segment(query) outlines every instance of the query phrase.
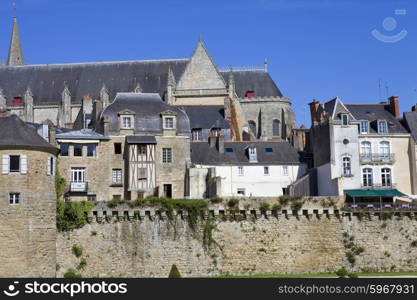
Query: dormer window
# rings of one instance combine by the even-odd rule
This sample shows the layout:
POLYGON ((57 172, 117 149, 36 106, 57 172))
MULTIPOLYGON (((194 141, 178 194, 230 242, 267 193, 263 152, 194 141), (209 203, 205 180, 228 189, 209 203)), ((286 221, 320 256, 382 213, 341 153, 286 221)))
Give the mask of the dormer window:
POLYGON ((342 121, 342 125, 344 126, 348 126, 349 124, 349 118, 348 114, 342 114, 341 117, 342 121))
POLYGON ((132 127, 132 118, 130 117, 122 117, 122 128, 125 129, 131 129, 132 127))
POLYGON ((378 122, 378 133, 380 134, 384 134, 388 133, 388 131, 387 122, 385 120, 381 120, 379 121, 378 122))
POLYGON ((164 129, 174 129, 174 117, 165 117, 164 120, 164 129))
POLYGON ((369 132, 369 122, 367 121, 360 121, 359 130, 360 134, 368 134, 369 132))
POLYGON ((257 155, 256 148, 254 147, 249 147, 248 150, 249 158, 249 162, 254 163, 252 162, 257 162, 257 155))
POLYGON ((251 99, 254 97, 254 91, 252 90, 250 90, 246 92, 245 96, 246 98, 251 99))

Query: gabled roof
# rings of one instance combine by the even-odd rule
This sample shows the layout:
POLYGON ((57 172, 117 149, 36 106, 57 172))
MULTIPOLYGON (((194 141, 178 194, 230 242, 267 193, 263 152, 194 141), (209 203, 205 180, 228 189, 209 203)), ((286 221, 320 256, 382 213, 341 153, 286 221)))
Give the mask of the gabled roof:
POLYGON ((216 147, 212 147, 206 142, 193 142, 191 145, 191 160, 193 164, 212 165, 288 165, 301 163, 298 151, 287 142, 224 142, 225 153, 219 153, 216 147), (249 163, 249 159, 247 151, 248 147, 255 147, 257 152, 257 163, 249 163), (228 148, 234 149, 229 153, 228 148), (273 152, 269 152, 271 148, 273 152), (265 149, 269 148, 268 151, 265 149))
POLYGON ((370 133, 377 133, 377 126, 376 121, 380 120, 384 120, 388 122, 388 133, 409 133, 406 129, 397 118, 394 117, 390 111, 390 106, 387 104, 346 104, 347 108, 355 118, 357 120, 366 120, 370 122, 370 133))
POLYGON ((0 147, 5 148, 21 148, 19 147, 38 149, 49 151, 57 151, 57 148, 56 148, 44 140, 37 132, 34 128, 28 125, 15 115, 5 117, 0 117, 0 147))
POLYGON ((220 106, 214 105, 210 106, 202 105, 197 105, 193 106, 180 106, 187 114, 190 121, 190 127, 195 128, 210 129, 214 127, 219 127, 225 129, 230 128, 230 122, 225 119, 225 115, 224 106, 220 106))

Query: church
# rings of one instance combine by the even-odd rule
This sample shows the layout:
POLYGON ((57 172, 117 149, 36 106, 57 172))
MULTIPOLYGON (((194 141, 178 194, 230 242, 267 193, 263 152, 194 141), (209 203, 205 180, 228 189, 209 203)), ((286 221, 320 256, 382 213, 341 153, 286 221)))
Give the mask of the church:
POLYGON ((276 140, 288 140, 295 125, 295 115, 291 107, 291 100, 283 96, 268 72, 266 61, 263 68, 230 68, 226 70, 219 70, 200 38, 190 58, 78 63, 26 65, 20 40, 17 18, 14 18, 7 64, 0 66, 0 105, 6 106, 11 112, 27 122, 52 124, 57 127, 77 130, 89 128, 100 122, 101 113, 93 110, 99 108, 103 111, 112 103, 118 93, 157 93, 169 105, 177 106, 189 116, 192 141, 206 141, 209 136, 223 135, 227 140, 235 141, 276 140), (101 105, 94 105, 98 100, 101 105))

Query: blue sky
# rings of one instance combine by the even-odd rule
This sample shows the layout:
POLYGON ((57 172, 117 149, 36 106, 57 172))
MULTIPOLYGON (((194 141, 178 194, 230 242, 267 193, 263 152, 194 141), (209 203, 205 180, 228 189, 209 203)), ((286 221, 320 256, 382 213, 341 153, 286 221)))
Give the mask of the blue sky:
MULTIPOLYGON (((213 58, 219 67, 236 66, 262 66, 264 57, 268 58, 270 73, 285 96, 292 99, 298 123, 310 124, 307 103, 314 99, 322 101, 338 96, 347 103, 376 102, 380 100, 378 82, 382 82, 381 97, 386 98, 386 81, 389 88, 389 95, 400 95, 401 111, 409 110, 417 101, 417 1, 387 0, 239 0, 219 1, 179 0, 173 1, 98 0, 15 0, 25 59, 28 64, 141 59, 180 58, 190 57, 200 33, 213 58), (408 31, 406 37, 395 43, 381 42, 370 34, 375 29, 387 36, 393 36, 404 30, 408 31), (406 9, 406 14, 395 15, 395 9, 406 9), (398 23, 394 27, 393 19, 398 23)), ((10 35, 13 12, 10 0, 0 0, 0 57, 6 58, 10 35)))

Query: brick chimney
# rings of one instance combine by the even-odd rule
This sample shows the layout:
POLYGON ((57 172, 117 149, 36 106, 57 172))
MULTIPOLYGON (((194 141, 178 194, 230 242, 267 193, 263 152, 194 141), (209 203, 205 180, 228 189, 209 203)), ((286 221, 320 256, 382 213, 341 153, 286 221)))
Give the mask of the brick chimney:
POLYGON ((393 116, 397 118, 399 118, 400 114, 399 107, 399 97, 397 96, 392 96, 388 98, 389 100, 390 107, 390 111, 393 116))
POLYGON ((317 113, 319 108, 320 102, 314 100, 310 103, 309 104, 311 116, 311 122, 312 126, 318 125, 317 113))

